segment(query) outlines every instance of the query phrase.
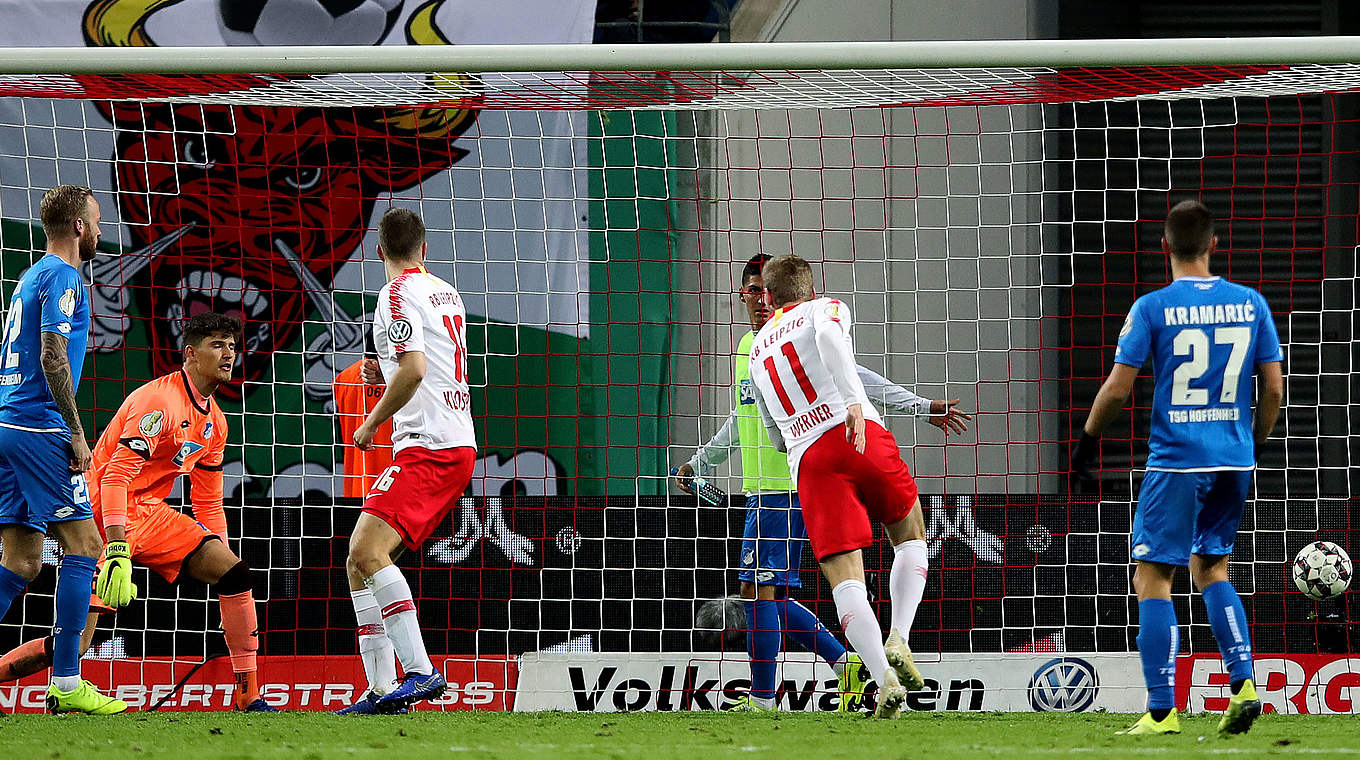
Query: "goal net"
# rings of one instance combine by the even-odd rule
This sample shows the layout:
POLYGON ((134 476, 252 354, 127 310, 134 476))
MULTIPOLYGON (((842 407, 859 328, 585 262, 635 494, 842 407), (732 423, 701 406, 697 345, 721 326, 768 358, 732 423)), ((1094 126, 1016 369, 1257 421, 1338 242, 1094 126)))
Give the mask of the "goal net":
MULTIPOLYGON (((422 551, 404 557, 431 652, 459 685, 438 708, 704 709, 743 689, 747 663, 736 577, 745 512, 737 454, 705 476, 733 497, 715 508, 673 489, 666 474, 717 432, 733 407, 734 351, 750 324, 737 294, 742 266, 755 254, 797 253, 815 264, 818 290, 850 304, 860 363, 926 398, 960 398, 972 430, 947 439, 922 419, 886 414, 923 493, 932 569, 911 641, 929 681, 913 709, 1142 709, 1128 535, 1147 447, 1150 371, 1105 436, 1098 484, 1072 488, 1067 462, 1132 300, 1170 280, 1159 241, 1165 212, 1179 199, 1202 199, 1219 219, 1215 273, 1263 291, 1285 347, 1286 405, 1262 460, 1229 572, 1246 601, 1263 681, 1277 711, 1349 711, 1324 685, 1360 647, 1349 595, 1318 603, 1293 590, 1288 561, 1310 540, 1357 547, 1356 257, 1360 200, 1360 66, 1307 60, 1312 41, 1268 61, 1260 50, 1213 51, 1216 59, 1160 66, 1145 48, 1103 65, 1030 45, 996 66, 945 58, 957 48, 813 45, 767 53, 729 45, 729 64, 676 63, 701 54, 658 45, 611 66, 600 51, 484 49, 441 58, 402 49, 220 50, 195 74, 166 49, 7 52, 0 77, 0 279, 5 299, 43 247, 36 202, 57 182, 92 186, 105 216, 102 255, 91 265, 92 353, 78 397, 93 436, 137 385, 178 367, 179 320, 207 308, 242 316, 246 326, 239 379, 218 396, 230 422, 226 492, 233 547, 255 570, 266 681, 282 706, 334 709, 362 686, 343 565, 363 479, 347 467, 335 400, 336 375, 358 360, 384 273, 375 253, 376 219, 390 204, 417 209, 429 229, 429 271, 453 282, 469 305, 469 359, 480 456, 471 490, 422 551), (1046 689, 1053 663, 1080 662, 1092 680, 1046 689)), ((103 624, 85 671, 108 683, 141 684, 140 705, 184 710, 222 704, 227 668, 190 669, 224 653, 214 600, 200 583, 168 584, 137 569, 143 599, 103 624)), ((1183 636, 1179 698, 1193 709, 1214 709, 1225 684, 1202 604, 1180 577, 1174 598, 1183 636)), ((0 624, 2 648, 50 631, 55 570, 48 567, 0 624)), ((824 709, 835 681, 826 665, 789 653, 779 676, 785 709, 824 709)), ((797 596, 839 635, 829 590, 806 555, 797 596)), ((885 617, 890 554, 882 543, 866 554, 871 592, 885 617)), ((0 684, 0 707, 24 706, 29 692, 0 684)))

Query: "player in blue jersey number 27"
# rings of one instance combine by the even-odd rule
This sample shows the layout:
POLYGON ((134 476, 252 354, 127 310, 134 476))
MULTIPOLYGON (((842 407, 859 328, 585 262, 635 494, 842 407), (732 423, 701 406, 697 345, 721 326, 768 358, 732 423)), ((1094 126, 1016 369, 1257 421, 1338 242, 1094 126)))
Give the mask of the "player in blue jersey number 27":
MULTIPOLYGON (((100 209, 89 188, 62 184, 45 193, 39 210, 47 241, 46 254, 21 275, 5 315, 0 342, 0 547, 0 619, 40 569, 44 534, 50 532, 65 549, 56 589, 56 623, 53 631, 52 680, 47 694, 50 711, 108 714, 126 711, 127 704, 101 694, 80 676, 80 647, 98 555, 106 548, 94 523, 84 474, 91 464, 91 453, 75 402, 87 345, 91 309, 79 266, 94 258, 100 233, 100 209)), ((126 605, 134 595, 127 542, 110 542, 98 592, 112 607, 126 605)))
POLYGON ((1146 476, 1140 490, 1131 539, 1139 607, 1138 646, 1149 696, 1147 713, 1122 734, 1180 733, 1174 700, 1175 660, 1180 638, 1170 592, 1175 569, 1188 565, 1195 587, 1202 593, 1211 625, 1231 681, 1232 697, 1217 730, 1223 735, 1246 732, 1262 710, 1253 681, 1251 642, 1244 608, 1226 573, 1256 460, 1254 449, 1268 438, 1277 420, 1283 391, 1280 342, 1269 308, 1259 291, 1211 275, 1208 262, 1218 243, 1211 214, 1200 202, 1184 201, 1170 209, 1161 245, 1170 258, 1173 283, 1136 300, 1121 331, 1112 370, 1093 403, 1072 463, 1074 475, 1089 479, 1101 432, 1127 400, 1140 368, 1151 355, 1154 369, 1154 392, 1146 476), (1253 373, 1261 379, 1254 423, 1252 413, 1253 373))

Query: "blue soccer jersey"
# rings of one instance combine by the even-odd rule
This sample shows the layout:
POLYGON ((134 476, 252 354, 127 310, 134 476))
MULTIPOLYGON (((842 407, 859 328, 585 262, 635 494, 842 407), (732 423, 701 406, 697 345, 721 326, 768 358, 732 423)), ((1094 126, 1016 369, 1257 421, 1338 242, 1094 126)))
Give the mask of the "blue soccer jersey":
POLYGON ((1120 333, 1115 362, 1140 368, 1151 355, 1155 384, 1147 466, 1149 470, 1180 471, 1247 470, 1255 466, 1252 426, 1253 380, 1256 365, 1283 360, 1280 343, 1271 312, 1262 295, 1253 289, 1216 277, 1182 277, 1169 285, 1136 300, 1120 333))
POLYGON ((44 256, 21 276, 5 315, 3 336, 0 340, 0 424, 32 429, 69 431, 50 393, 40 363, 41 333, 49 332, 68 338, 67 353, 74 383, 78 388, 86 351, 90 318, 88 298, 83 280, 78 270, 56 256, 50 254, 44 256))

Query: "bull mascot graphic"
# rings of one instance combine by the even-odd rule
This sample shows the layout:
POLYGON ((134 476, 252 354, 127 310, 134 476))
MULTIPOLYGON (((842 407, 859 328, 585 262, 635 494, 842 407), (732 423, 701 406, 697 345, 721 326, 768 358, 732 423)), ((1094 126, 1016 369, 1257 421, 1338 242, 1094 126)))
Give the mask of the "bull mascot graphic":
MULTIPOLYGON (((150 337, 152 370, 159 375, 178 367, 181 320, 206 309, 232 314, 244 322, 242 396, 259 387, 272 369, 271 355, 300 339, 304 319, 326 323, 329 329, 309 338, 304 350, 308 398, 328 399, 335 352, 356 353, 363 349, 363 318, 337 310, 331 297, 331 284, 340 266, 357 256, 378 196, 406 190, 445 170, 468 154, 453 144, 475 121, 474 110, 450 108, 335 108, 126 103, 114 102, 97 105, 116 131, 115 179, 121 220, 129 226, 136 250, 125 256, 95 259, 91 345, 98 351, 117 351, 134 320, 143 322, 150 337)), ((96 0, 84 11, 84 33, 90 46, 155 46, 145 27, 149 16, 183 0, 96 0)), ((448 43, 432 19, 442 0, 423 4, 407 21, 406 36, 411 43, 448 43)))

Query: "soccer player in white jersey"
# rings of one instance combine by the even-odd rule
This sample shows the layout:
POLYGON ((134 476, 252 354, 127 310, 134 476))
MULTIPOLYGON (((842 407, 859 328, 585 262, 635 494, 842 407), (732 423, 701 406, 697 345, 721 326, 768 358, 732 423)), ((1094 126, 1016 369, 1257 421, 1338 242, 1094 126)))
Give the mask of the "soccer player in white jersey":
POLYGON ((1148 692, 1148 712, 1122 734, 1179 734, 1174 692, 1178 626, 1170 594, 1176 569, 1188 565, 1193 584, 1202 594, 1210 624, 1229 675, 1232 696, 1218 727, 1220 735, 1244 733, 1263 709, 1255 689, 1248 619, 1227 570, 1256 462, 1255 449, 1268 438, 1276 422, 1283 393, 1282 351, 1269 307, 1260 292, 1210 274, 1209 260, 1217 245, 1212 214, 1198 201, 1184 201, 1170 209, 1161 245, 1169 258, 1174 282, 1135 301, 1120 333, 1112 370, 1094 400, 1079 443, 1073 453, 1073 472, 1089 478, 1100 434, 1126 401, 1142 365, 1151 357, 1155 377, 1146 475, 1140 488, 1131 539, 1131 556, 1138 566, 1132 579, 1139 598, 1138 646, 1148 692), (1254 374, 1262 379, 1254 419, 1252 407, 1254 374))
POLYGON ((765 287, 777 311, 756 336, 750 355, 750 371, 758 408, 774 447, 787 453, 811 547, 830 585, 845 636, 879 685, 877 716, 890 718, 898 715, 907 690, 925 686, 905 643, 924 590, 928 570, 924 527, 916 484, 900 456, 895 438, 883 427, 880 415, 870 404, 856 369, 849 310, 841 301, 815 296, 811 267, 799 256, 787 255, 770 260, 763 269, 765 287), (890 577, 892 624, 887 643, 868 599, 861 551, 873 543, 871 517, 883 523, 895 550, 890 577))
MULTIPOLYGON (((379 228, 379 249, 389 282, 380 291, 373 329, 381 377, 386 379, 386 393, 354 434, 354 445, 370 451, 377 428, 392 418, 394 460, 368 493, 350 542, 347 570, 358 627, 359 649, 370 688, 364 696, 340 713, 368 714, 404 711, 413 702, 441 695, 447 681, 430 661, 421 635, 416 608, 407 582, 393 561, 406 547, 415 551, 453 508, 470 482, 477 453, 467 380, 466 313, 460 295, 452 286, 427 272, 423 265, 427 246, 423 221, 409 210, 394 207, 383 216, 379 228), (405 675, 395 681, 394 653, 405 675)), ((378 380, 370 368, 367 379, 378 380)))
MULTIPOLYGON (((864 702, 865 669, 858 655, 849 654, 811 611, 791 596, 800 586, 801 555, 807 536, 786 456, 772 448, 756 407, 749 376, 750 349, 758 332, 774 314, 767 300, 761 268, 773 257, 761 253, 746 262, 741 275, 740 294, 751 329, 740 340, 734 358, 733 409, 716 434, 677 469, 676 486, 691 493, 688 481, 697 474, 706 475, 739 449, 747 510, 738 577, 747 617, 747 647, 752 674, 750 691, 725 705, 725 709, 747 711, 776 709, 777 658, 784 645, 784 635, 825 660, 838 676, 841 711, 858 711, 864 702)), ((856 367, 869 399, 883 409, 922 417, 945 432, 965 432, 970 415, 956 408, 959 400, 927 400, 862 366, 856 367)), ((910 548, 925 554, 924 541, 910 548)))

